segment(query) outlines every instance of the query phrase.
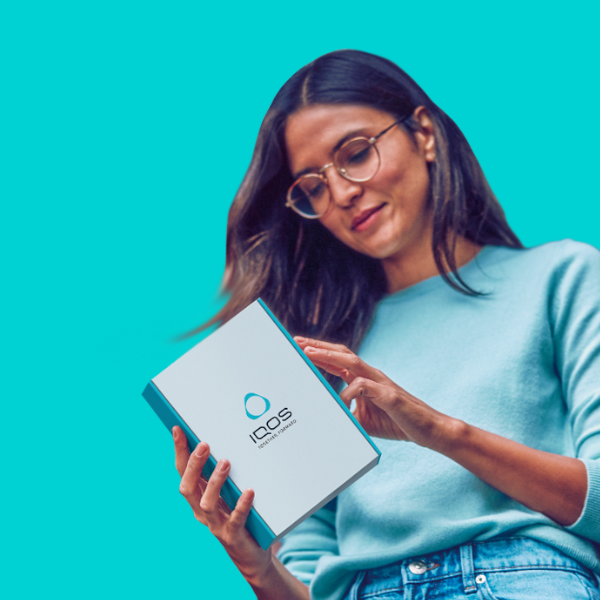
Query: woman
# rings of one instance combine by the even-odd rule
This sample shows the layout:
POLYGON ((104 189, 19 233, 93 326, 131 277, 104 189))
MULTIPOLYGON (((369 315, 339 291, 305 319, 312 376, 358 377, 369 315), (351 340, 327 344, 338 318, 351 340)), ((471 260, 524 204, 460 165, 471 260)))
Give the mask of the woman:
POLYGON ((591 247, 568 241, 525 250, 509 227, 463 134, 405 73, 385 59, 357 51, 340 51, 323 56, 299 71, 281 88, 263 122, 250 168, 229 213, 225 285, 232 297, 213 322, 225 322, 260 295, 334 385, 347 384, 340 397, 347 403, 355 401, 354 414, 382 450, 381 464, 285 538, 277 556, 261 550, 243 527, 253 499, 253 490, 245 490, 232 514, 219 502, 219 491, 231 465, 223 459, 207 484, 199 476, 210 449, 202 442, 190 457, 182 430, 174 429, 177 468, 182 477, 181 490, 199 520, 215 534, 260 599, 303 599, 313 598, 600 598, 594 573, 600 569, 591 541, 600 539, 600 413, 595 409, 600 401, 600 254, 591 247))

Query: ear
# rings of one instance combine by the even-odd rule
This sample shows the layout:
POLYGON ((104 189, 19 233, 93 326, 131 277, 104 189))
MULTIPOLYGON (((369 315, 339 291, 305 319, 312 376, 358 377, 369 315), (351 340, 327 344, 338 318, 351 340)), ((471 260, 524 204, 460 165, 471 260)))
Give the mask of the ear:
POLYGON ((427 162, 434 162, 436 157, 435 148, 435 138, 433 124, 429 112, 425 106, 418 106, 413 113, 413 119, 419 126, 419 130, 415 133, 415 137, 419 151, 427 162))

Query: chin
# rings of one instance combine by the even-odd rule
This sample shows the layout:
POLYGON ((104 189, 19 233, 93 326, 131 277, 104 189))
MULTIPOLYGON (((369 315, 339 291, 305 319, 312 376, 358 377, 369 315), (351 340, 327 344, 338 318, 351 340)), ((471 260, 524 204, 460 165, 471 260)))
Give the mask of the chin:
POLYGON ((392 237, 385 236, 385 238, 376 240, 371 244, 364 245, 359 251, 373 258, 381 260, 389 258, 401 252, 405 245, 402 241, 402 235, 396 235, 392 237))
POLYGON ((392 248, 386 246, 382 247, 354 248, 359 252, 368 256, 375 259, 382 260, 389 258, 394 255, 397 254, 398 250, 397 248, 392 248))

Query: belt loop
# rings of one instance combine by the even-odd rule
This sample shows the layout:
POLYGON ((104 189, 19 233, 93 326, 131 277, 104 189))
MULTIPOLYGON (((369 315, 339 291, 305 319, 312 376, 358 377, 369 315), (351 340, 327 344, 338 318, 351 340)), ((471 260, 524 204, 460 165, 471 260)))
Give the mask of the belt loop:
POLYGON ((355 577, 353 582, 349 593, 347 597, 350 600, 357 600, 358 594, 358 590, 367 572, 363 570, 364 571, 359 571, 355 577))
POLYGON ((469 594, 476 593, 477 589, 474 577, 473 552, 472 544, 466 544, 461 546, 460 547, 460 552, 462 576, 465 594, 469 594))
POLYGON ((407 566, 410 561, 409 560, 405 560, 400 563, 401 567, 402 583, 404 590, 403 600, 413 600, 413 583, 409 577, 407 573, 407 566))

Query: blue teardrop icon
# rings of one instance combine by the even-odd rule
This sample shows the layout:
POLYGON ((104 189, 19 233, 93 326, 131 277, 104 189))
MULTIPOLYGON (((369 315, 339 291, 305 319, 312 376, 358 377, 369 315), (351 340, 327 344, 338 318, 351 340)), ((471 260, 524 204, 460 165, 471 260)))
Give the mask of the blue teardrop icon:
POLYGON ((248 393, 245 397, 245 407, 246 413, 249 418, 254 420, 259 418, 267 412, 270 408, 270 403, 268 399, 257 394, 253 393, 248 393), (247 406, 250 399, 255 397, 262 399, 265 403, 265 407, 263 411, 259 414, 254 414, 249 411, 247 406))

